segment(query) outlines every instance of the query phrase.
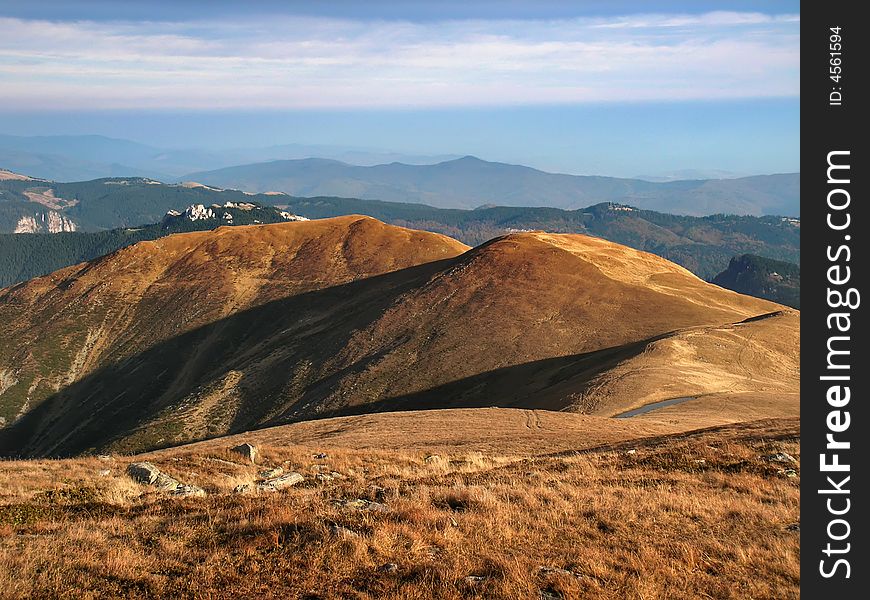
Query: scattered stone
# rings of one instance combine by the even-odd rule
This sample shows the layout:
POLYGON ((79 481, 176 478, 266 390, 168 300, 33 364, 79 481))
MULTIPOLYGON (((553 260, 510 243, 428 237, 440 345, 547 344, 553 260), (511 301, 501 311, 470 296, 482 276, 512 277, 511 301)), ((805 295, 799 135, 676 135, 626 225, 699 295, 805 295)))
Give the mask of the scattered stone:
POLYGON ((778 473, 779 474, 785 477, 790 478, 794 478, 798 476, 796 470, 792 469, 786 469, 782 470, 779 470, 778 473))
POLYGON ((257 484, 257 488, 262 491, 278 491, 295 485, 304 481, 304 476, 295 472, 291 472, 280 476, 266 480, 257 484))
POLYGON ((701 465, 706 463, 706 460, 702 458, 703 459, 695 459, 694 458, 693 463, 701 465))
POLYGON ((233 494, 243 494, 251 492, 253 488, 251 484, 239 484, 233 488, 233 494))
POLYGON ((626 454, 631 455, 636 454, 637 450, 635 449, 631 449, 627 451, 626 450, 626 454))
MULTIPOLYGON (((175 497, 185 497, 194 496, 201 497, 206 495, 205 491, 201 488, 191 485, 182 483, 170 476, 160 471, 156 466, 149 462, 130 463, 127 468, 127 473, 133 480, 146 485, 150 485, 175 497)), ((105 470, 107 475, 110 471, 105 470)))
POLYGON ((335 471, 333 471, 329 474, 331 475, 333 479, 343 479, 344 477, 345 476, 340 473, 335 471))
POLYGON ((541 590, 540 595, 541 600, 562 600, 565 596, 560 592, 551 588, 541 590))
POLYGON ((465 583, 474 586, 485 581, 487 577, 481 576, 469 575, 464 578, 465 583))
POLYGON ((386 563, 380 566, 379 566, 377 570, 384 573, 394 573, 398 571, 398 565, 395 563, 386 563))
POLYGON ((424 458, 424 463, 430 464, 432 463, 439 462, 442 460, 440 455, 434 454, 430 455, 429 455, 424 458))
POLYGON ((790 463, 794 464, 798 462, 794 457, 787 453, 783 452, 776 453, 762 456, 762 459, 769 462, 790 463))
POLYGON ((317 453, 312 455, 312 458, 320 460, 328 458, 328 454, 324 453, 320 452, 322 453, 317 453))
POLYGON ((338 525, 334 524, 330 526, 330 533, 336 537, 347 538, 357 538, 361 536, 358 533, 348 528, 338 525))
POLYGON ((103 477, 109 476, 111 474, 111 470, 109 469, 102 469, 99 471, 99 475, 103 477))
POLYGON ((313 476, 315 480, 321 483, 325 483, 333 481, 333 475, 321 473, 317 473, 313 476))
POLYGON ((183 498, 184 497, 205 497, 206 493, 203 489, 193 485, 179 483, 175 489, 168 491, 171 496, 183 498))
POLYGON ((230 449, 230 451, 238 454, 251 461, 254 464, 259 456, 259 450, 257 446, 249 443, 244 443, 230 449))
POLYGON ((165 473, 159 472, 157 478, 151 485, 162 491, 172 492, 182 485, 179 481, 170 476, 166 475, 165 473))
POLYGON ((114 457, 113 457, 109 455, 102 454, 97 456, 98 460, 103 461, 115 461, 114 457))
POLYGON ((786 526, 785 529, 788 531, 796 532, 800 532, 800 524, 799 522, 797 523, 793 523, 786 526))
POLYGON ((156 466, 149 462, 138 462, 136 463, 131 463, 127 468, 127 474, 135 481, 147 485, 153 484, 161 473, 159 469, 156 466))
POLYGON ((279 466, 271 469, 266 469, 259 472, 259 476, 265 479, 274 478, 284 474, 284 468, 279 466))
POLYGON ((340 499, 333 502, 337 507, 361 511, 374 512, 386 512, 390 509, 384 504, 363 499, 340 499))
POLYGON ((450 523, 451 527, 459 527, 459 525, 455 518, 451 517, 450 518, 450 523))

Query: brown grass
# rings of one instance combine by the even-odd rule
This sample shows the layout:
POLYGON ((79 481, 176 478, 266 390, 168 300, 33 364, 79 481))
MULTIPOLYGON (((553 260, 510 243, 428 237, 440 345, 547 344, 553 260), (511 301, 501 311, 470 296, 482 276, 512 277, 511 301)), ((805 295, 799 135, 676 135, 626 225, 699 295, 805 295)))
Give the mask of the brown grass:
POLYGON ((736 598, 798 598, 800 535, 787 527, 799 521, 799 476, 790 478, 784 470, 800 466, 764 461, 763 455, 785 451, 799 459, 799 421, 786 418, 687 433, 615 439, 597 447, 512 446, 508 452, 441 446, 435 459, 420 447, 378 450, 360 448, 360 438, 333 437, 325 460, 312 457, 326 446, 282 444, 273 429, 259 465, 249 465, 227 451, 228 441, 216 440, 149 455, 166 473, 209 490, 209 497, 174 500, 131 482, 122 472, 129 458, 5 462, 0 467, 0 596, 11 598, 64 597, 285 598, 736 598), (253 481, 262 468, 277 466, 305 473, 306 481, 288 492, 234 495, 229 492, 237 483, 253 481), (387 512, 358 511, 337 506, 335 500, 357 498, 385 503, 387 512), (314 482, 313 473, 335 471, 342 476, 326 483, 314 482))

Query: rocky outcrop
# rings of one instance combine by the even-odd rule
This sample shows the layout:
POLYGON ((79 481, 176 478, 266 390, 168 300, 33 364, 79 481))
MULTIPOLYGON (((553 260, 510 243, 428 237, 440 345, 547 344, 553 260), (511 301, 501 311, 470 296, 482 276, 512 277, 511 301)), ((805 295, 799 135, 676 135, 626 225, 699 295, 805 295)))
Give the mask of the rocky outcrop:
POLYGON ((230 449, 231 452, 241 455, 252 463, 256 462, 259 455, 259 450, 257 446, 249 443, 244 443, 230 449))
POLYGON ((77 230, 77 226, 73 221, 57 212, 53 211, 30 216, 21 217, 14 228, 13 233, 49 233, 72 232, 77 230))
POLYGON ((136 462, 127 466, 127 474, 135 481, 144 485, 149 485, 174 497, 201 497, 207 495, 203 489, 193 485, 182 483, 161 471, 153 464, 149 462, 136 462))
POLYGON ((257 484, 257 489, 261 491, 266 491, 270 492, 275 491, 279 491, 295 485, 304 481, 304 476, 296 472, 292 472, 273 478, 267 479, 257 484))

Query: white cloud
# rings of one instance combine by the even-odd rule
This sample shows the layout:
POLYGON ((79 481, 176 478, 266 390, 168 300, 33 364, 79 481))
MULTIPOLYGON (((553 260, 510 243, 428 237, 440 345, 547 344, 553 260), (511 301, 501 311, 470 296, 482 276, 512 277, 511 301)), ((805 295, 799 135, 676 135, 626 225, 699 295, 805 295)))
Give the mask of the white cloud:
POLYGON ((258 108, 452 106, 797 96, 799 85, 799 16, 717 12, 700 15, 635 15, 610 19, 576 19, 553 21, 449 21, 438 23, 379 22, 312 18, 282 18, 269 22, 118 23, 56 22, 0 18, 0 108, 258 108))

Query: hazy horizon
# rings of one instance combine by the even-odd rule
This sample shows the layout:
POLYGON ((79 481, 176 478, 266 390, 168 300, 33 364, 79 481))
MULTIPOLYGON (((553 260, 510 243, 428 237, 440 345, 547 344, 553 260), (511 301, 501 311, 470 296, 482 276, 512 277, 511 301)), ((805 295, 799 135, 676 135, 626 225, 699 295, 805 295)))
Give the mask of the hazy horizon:
POLYGON ((400 154, 477 156, 486 160, 523 164, 551 172, 629 177, 654 176, 688 170, 729 172, 742 175, 793 172, 799 170, 799 2, 773 2, 760 6, 740 1, 657 3, 654 9, 642 2, 530 3, 448 2, 435 11, 423 3, 373 3, 364 10, 344 2, 310 4, 265 2, 249 9, 222 2, 152 3, 146 8, 91 0, 57 3, 0 2, 0 133, 14 135, 102 135, 165 148, 220 150, 291 144, 345 147, 400 154))

